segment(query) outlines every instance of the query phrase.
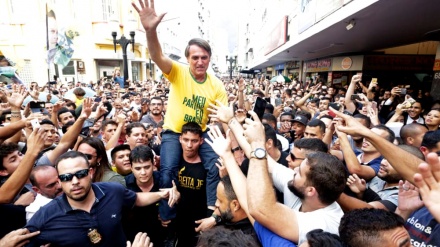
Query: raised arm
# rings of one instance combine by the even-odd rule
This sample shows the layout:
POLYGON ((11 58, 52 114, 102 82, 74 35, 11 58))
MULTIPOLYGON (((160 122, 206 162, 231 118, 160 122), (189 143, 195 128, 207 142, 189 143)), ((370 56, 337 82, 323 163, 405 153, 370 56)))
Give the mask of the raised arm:
POLYGON ((32 169, 35 161, 40 151, 42 150, 46 134, 43 130, 35 129, 29 137, 27 142, 28 148, 26 153, 15 171, 3 185, 0 189, 0 204, 11 203, 14 198, 19 192, 22 188, 28 179, 32 169))
POLYGON ((356 108, 355 104, 352 100, 351 97, 354 93, 356 86, 357 83, 360 82, 361 78, 361 75, 354 75, 352 78, 346 93, 345 99, 345 103, 346 110, 352 113, 356 110, 356 108))
POLYGON ((413 176, 417 171, 417 166, 421 163, 423 163, 423 161, 415 156, 407 152, 390 142, 386 141, 380 136, 376 134, 361 124, 356 120, 352 117, 336 111, 332 109, 338 117, 343 119, 345 123, 345 127, 341 125, 337 127, 338 130, 351 135, 359 135, 364 137, 381 153, 384 158, 388 160, 395 170, 405 179, 414 184, 413 176))
MULTIPOLYGON (((247 179, 247 195, 249 211, 252 217, 262 225, 266 227, 276 234, 294 242, 298 242, 299 236, 298 220, 295 212, 291 209, 284 205, 277 203, 275 193, 273 189, 272 181, 267 168, 267 159, 263 159, 251 158, 249 162, 249 169, 247 179)), ((251 111, 250 113, 255 120, 246 119, 245 130, 244 135, 250 144, 253 150, 257 148, 264 148, 265 140, 264 128, 255 112, 251 111)))
POLYGON ((72 147, 75 143, 80 133, 85 120, 90 116, 92 109, 92 103, 93 103, 91 98, 86 98, 83 102, 82 111, 81 115, 63 136, 57 146, 52 152, 48 152, 47 157, 53 165, 56 159, 62 154, 68 151, 68 149, 72 147))
POLYGON ((207 142, 220 157, 221 157, 230 177, 233 188, 241 207, 242 207, 252 224, 256 221, 253 218, 249 213, 248 205, 247 201, 246 182, 246 178, 236 162, 233 154, 231 151, 231 134, 230 130, 227 130, 226 139, 222 136, 221 132, 217 126, 216 126, 207 133, 212 141, 206 140, 207 142))
POLYGON ((168 74, 171 72, 172 62, 170 58, 166 57, 163 53, 158 39, 157 32, 157 27, 162 20, 166 13, 163 13, 157 16, 154 5, 154 0, 146 0, 139 0, 139 8, 133 1, 132 4, 133 6, 138 13, 142 24, 146 32, 147 44, 151 59, 156 63, 163 73, 168 74))

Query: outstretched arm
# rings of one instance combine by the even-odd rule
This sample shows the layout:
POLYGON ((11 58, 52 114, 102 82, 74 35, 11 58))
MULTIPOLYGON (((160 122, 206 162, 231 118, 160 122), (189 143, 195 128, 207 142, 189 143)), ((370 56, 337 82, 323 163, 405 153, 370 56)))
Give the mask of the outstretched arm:
POLYGON ((163 73, 168 74, 171 72, 172 62, 170 58, 166 57, 163 53, 158 39, 157 32, 157 27, 162 20, 166 13, 163 13, 157 16, 154 5, 154 0, 146 0, 139 0, 139 8, 133 1, 132 5, 138 13, 142 24, 146 32, 147 44, 151 59, 156 63, 163 73))

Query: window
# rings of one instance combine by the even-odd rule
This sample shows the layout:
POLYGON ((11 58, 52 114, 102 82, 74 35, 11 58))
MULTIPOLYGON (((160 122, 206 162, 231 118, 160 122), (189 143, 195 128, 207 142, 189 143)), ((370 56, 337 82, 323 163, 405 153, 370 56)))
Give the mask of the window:
POLYGON ((63 75, 75 75, 74 61, 69 61, 69 62, 62 70, 63 75))
POLYGON ((102 8, 103 20, 106 21, 119 21, 119 20, 118 1, 116 0, 102 0, 102 8))

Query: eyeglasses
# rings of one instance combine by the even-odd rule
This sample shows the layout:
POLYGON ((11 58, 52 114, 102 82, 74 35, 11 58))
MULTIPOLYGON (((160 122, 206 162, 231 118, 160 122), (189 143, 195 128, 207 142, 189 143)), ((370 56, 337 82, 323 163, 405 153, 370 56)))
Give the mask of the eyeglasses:
POLYGON ((306 158, 299 158, 295 157, 295 155, 294 154, 290 152, 290 157, 292 161, 294 161, 298 159, 299 160, 303 160, 306 158))
POLYGON ((83 169, 78 171, 73 174, 70 173, 64 174, 59 175, 58 178, 59 178, 61 182, 67 182, 72 180, 74 176, 78 179, 80 179, 86 177, 89 173, 89 169, 83 169))
POLYGON ((93 157, 97 157, 97 156, 89 154, 84 154, 87 158, 89 160, 93 159, 93 157))

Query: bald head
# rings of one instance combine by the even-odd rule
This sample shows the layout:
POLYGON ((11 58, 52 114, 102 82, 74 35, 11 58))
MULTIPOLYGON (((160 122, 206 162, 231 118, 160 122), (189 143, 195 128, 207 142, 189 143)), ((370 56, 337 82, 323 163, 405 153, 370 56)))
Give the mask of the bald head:
POLYGON ((413 146, 419 148, 421 145, 423 138, 424 135, 428 130, 426 126, 416 123, 412 123, 403 126, 400 131, 400 136, 404 144, 413 146))

